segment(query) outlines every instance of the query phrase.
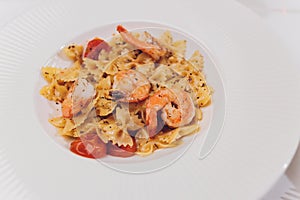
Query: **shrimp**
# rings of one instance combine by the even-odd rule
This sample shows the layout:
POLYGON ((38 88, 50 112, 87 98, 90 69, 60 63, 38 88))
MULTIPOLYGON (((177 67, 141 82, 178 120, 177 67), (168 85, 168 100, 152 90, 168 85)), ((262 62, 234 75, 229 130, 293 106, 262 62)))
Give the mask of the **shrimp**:
POLYGON ((187 92, 177 90, 173 90, 165 88, 157 91, 154 95, 150 97, 146 105, 146 121, 148 133, 150 137, 152 137, 157 134, 157 129, 158 123, 157 118, 157 114, 161 109, 161 117, 164 122, 170 127, 174 128, 186 125, 191 122, 195 115, 195 109, 194 104, 190 96, 187 92))
POLYGON ((73 86, 71 87, 65 100, 61 103, 62 113, 63 117, 67 118, 71 118, 78 113, 91 102, 95 95, 95 90, 93 86, 84 79, 78 79, 78 80, 74 82, 73 86))
POLYGON ((145 42, 140 40, 135 37, 122 26, 118 24, 117 29, 124 41, 130 44, 151 56, 154 60, 158 60, 167 53, 166 49, 160 46, 156 40, 148 33, 147 34, 148 38, 152 41, 148 42, 145 42))
POLYGON ((117 73, 114 78, 113 89, 111 92, 111 95, 113 98, 123 102, 128 102, 130 103, 142 101, 148 98, 151 86, 151 85, 146 76, 139 72, 134 70, 124 70, 117 73))

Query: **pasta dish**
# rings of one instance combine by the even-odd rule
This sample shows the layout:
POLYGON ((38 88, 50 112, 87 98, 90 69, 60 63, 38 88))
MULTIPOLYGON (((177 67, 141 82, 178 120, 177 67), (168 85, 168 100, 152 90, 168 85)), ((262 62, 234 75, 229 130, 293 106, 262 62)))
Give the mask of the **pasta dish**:
POLYGON ((101 158, 107 155, 122 157, 129 157, 134 155, 147 156, 159 149, 175 147, 181 144, 183 137, 199 132, 200 128, 199 122, 202 118, 201 109, 211 103, 212 89, 207 84, 203 73, 204 59, 199 51, 195 51, 189 59, 185 58, 187 40, 174 41, 170 32, 166 31, 160 37, 154 37, 148 32, 138 33, 130 32, 119 24, 117 30, 118 34, 114 34, 110 41, 105 41, 97 37, 89 41, 86 45, 72 44, 62 48, 63 53, 74 63, 69 67, 59 67, 46 66, 41 69, 42 78, 48 83, 40 90, 40 94, 50 101, 56 102, 61 108, 61 115, 48 120, 57 130, 60 135, 71 138, 70 150, 79 155, 90 158, 101 158))

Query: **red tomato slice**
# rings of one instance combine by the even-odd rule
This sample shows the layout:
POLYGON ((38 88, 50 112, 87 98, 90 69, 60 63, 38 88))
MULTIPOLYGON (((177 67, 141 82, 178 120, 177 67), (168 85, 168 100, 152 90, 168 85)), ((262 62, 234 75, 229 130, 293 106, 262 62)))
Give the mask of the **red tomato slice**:
POLYGON ((70 146, 70 150, 74 153, 81 156, 89 158, 101 158, 105 156, 106 154, 106 144, 95 134, 87 134, 73 141, 70 146))
POLYGON ((125 147, 123 146, 119 147, 116 145, 111 144, 113 143, 108 143, 108 151, 107 149, 108 154, 113 156, 120 157, 130 157, 134 155, 137 150, 137 148, 136 143, 134 138, 133 140, 133 145, 131 148, 129 145, 125 147))
POLYGON ((91 58, 89 59, 97 60, 99 55, 102 49, 103 50, 107 51, 107 52, 111 50, 111 47, 103 40, 99 38, 94 38, 93 40, 89 41, 85 50, 84 57, 91 58))

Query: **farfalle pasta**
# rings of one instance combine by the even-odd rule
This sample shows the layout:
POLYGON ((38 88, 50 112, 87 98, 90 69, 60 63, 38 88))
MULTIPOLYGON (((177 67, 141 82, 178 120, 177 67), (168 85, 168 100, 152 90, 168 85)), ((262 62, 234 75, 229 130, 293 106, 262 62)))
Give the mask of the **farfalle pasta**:
POLYGON ((114 36, 111 40, 107 42, 99 38, 91 39, 86 46, 74 44, 65 47, 62 51, 73 63, 72 67, 62 68, 47 66, 42 68, 41 73, 47 84, 40 89, 40 94, 50 101, 54 101, 61 105, 61 115, 48 120, 57 130, 60 135, 74 139, 70 144, 70 150, 79 155, 91 158, 100 158, 106 155, 125 157, 136 155, 147 156, 159 149, 175 147, 182 143, 182 138, 200 131, 199 121, 203 119, 201 108, 211 104, 212 89, 207 85, 203 72, 204 62, 203 57, 199 51, 195 51, 189 60, 185 58, 187 40, 173 41, 171 33, 167 31, 157 38, 153 37, 149 32, 139 33, 130 33, 122 26, 117 26, 119 34, 114 36))

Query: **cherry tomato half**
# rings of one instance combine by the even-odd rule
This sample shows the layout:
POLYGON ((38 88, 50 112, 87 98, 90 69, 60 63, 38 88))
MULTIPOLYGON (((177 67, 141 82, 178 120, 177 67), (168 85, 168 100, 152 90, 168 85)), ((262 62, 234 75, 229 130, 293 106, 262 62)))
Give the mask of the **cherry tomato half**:
POLYGON ((98 57, 102 49, 103 50, 107 51, 107 52, 111 50, 111 47, 103 40, 99 38, 94 38, 93 40, 89 41, 85 50, 84 57, 86 57, 94 60, 98 60, 98 57))
POLYGON ((134 155, 137 150, 137 146, 134 138, 133 141, 133 145, 131 148, 128 144, 126 147, 122 146, 118 147, 120 146, 115 145, 110 142, 108 144, 107 149, 107 153, 110 155, 118 157, 130 157, 134 155))
POLYGON ((81 156, 89 158, 101 158, 105 156, 106 154, 107 149, 106 148, 106 144, 95 134, 87 134, 73 141, 70 146, 70 150, 74 153, 81 156))

